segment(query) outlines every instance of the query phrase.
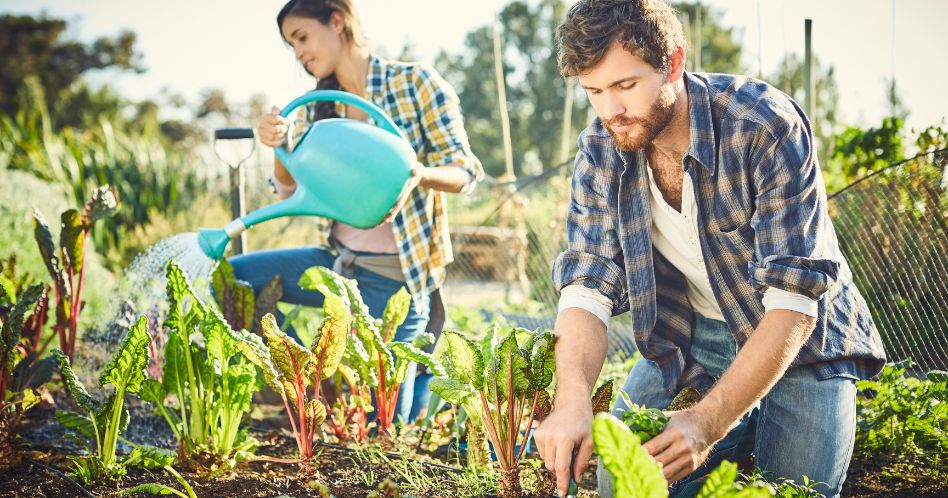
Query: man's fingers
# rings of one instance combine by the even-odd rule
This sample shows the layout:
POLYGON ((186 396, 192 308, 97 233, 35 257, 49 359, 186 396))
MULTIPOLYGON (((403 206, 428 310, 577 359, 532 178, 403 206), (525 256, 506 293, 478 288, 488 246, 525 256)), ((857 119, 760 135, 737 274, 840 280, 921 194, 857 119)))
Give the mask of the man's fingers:
POLYGON ((562 441, 556 449, 555 461, 553 470, 556 474, 557 488, 560 496, 566 496, 569 486, 573 448, 572 442, 566 441, 562 441))
POLYGON ((642 445, 643 448, 653 457, 660 453, 670 446, 674 442, 675 438, 671 430, 660 433, 642 445))
POLYGON ((592 439, 588 438, 583 440, 577 451, 574 461, 573 469, 572 470, 574 478, 577 482, 581 481, 582 475, 588 466, 588 464, 593 452, 593 444, 592 439))

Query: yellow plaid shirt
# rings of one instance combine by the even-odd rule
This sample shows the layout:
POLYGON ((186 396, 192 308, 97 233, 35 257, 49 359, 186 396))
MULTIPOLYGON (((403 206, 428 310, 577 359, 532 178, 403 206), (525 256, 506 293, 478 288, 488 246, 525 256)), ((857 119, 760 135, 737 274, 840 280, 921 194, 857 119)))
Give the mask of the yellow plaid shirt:
MULTIPOLYGON (((454 163, 462 166, 476 182, 483 178, 483 170, 479 160, 472 154, 463 124, 459 100, 453 88, 432 68, 419 64, 390 61, 371 55, 365 97, 388 114, 404 133, 417 154, 418 162, 430 168, 454 163)), ((421 187, 414 189, 405 205, 393 220, 392 225, 402 269, 406 283, 417 308, 427 307, 428 295, 443 284, 446 277, 446 266, 454 260, 449 234, 445 193, 421 187)), ((301 108, 296 116, 295 129, 299 138, 316 118, 316 103, 301 108)), ((318 233, 315 245, 330 249, 330 237, 333 220, 326 218, 316 218, 318 233)), ((345 105, 337 104, 337 114, 345 116, 345 105)))

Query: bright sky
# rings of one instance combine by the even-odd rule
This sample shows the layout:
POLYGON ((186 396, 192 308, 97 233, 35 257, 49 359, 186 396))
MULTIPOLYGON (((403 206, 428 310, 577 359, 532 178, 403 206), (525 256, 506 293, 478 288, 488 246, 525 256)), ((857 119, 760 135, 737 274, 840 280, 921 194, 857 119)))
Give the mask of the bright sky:
MULTIPOLYGON (((814 21, 813 46, 822 63, 835 66, 843 122, 877 126, 887 110, 884 81, 894 72, 902 100, 911 112, 907 124, 917 128, 936 123, 948 116, 948 65, 941 61, 948 43, 948 31, 942 26, 948 18, 948 0, 898 0, 893 8, 893 0, 701 0, 724 14, 724 23, 740 29, 748 72, 756 77, 760 60, 765 74, 771 72, 786 52, 803 53, 805 17, 814 21)), ((113 36, 123 29, 135 30, 148 72, 142 75, 99 74, 95 81, 107 81, 133 100, 156 96, 166 87, 195 101, 202 88, 222 88, 229 100, 243 101, 256 92, 265 94, 272 102, 280 106, 312 87, 312 80, 296 67, 292 53, 280 41, 274 19, 284 0, 165 0, 158 2, 47 0, 4 0, 0 12, 37 14, 44 10, 51 16, 70 20, 70 36, 87 41, 103 35, 113 36)), ((464 33, 488 23, 506 0, 356 0, 369 41, 384 53, 397 54, 406 42, 411 42, 422 61, 431 62, 441 47, 455 53, 462 48, 464 33)))

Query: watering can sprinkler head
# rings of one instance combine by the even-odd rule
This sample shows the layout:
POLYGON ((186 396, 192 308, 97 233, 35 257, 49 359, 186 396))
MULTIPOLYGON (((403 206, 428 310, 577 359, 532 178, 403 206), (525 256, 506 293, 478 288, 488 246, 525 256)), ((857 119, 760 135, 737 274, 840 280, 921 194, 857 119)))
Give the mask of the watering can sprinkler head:
POLYGON ((281 146, 274 149, 277 157, 296 182, 296 192, 287 199, 252 212, 219 229, 200 229, 198 238, 201 250, 212 259, 222 259, 229 240, 255 224, 275 218, 289 216, 316 216, 330 218, 357 228, 369 228, 379 225, 395 204, 410 178, 417 159, 416 153, 394 121, 374 104, 353 94, 335 90, 317 90, 295 99, 280 112, 285 118, 297 107, 315 101, 336 101, 355 106, 365 111, 377 125, 350 119, 328 119, 316 121, 303 135, 294 150, 290 151, 281 146))
POLYGON ((219 260, 223 259, 225 250, 231 239, 237 236, 247 228, 242 219, 238 218, 233 221, 223 228, 201 228, 198 233, 198 242, 201 249, 207 256, 215 260, 219 260))

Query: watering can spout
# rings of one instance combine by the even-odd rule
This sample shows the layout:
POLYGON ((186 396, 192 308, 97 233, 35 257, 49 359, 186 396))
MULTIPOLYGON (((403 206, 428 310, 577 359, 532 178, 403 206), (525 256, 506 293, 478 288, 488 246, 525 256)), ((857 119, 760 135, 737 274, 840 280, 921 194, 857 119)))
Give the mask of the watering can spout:
POLYGON ((222 260, 227 246, 232 238, 237 236, 247 228, 242 219, 238 218, 223 228, 201 228, 198 233, 198 242, 201 249, 207 256, 215 260, 222 260))

